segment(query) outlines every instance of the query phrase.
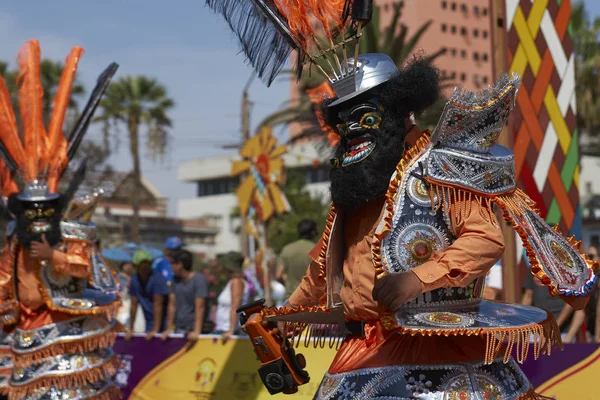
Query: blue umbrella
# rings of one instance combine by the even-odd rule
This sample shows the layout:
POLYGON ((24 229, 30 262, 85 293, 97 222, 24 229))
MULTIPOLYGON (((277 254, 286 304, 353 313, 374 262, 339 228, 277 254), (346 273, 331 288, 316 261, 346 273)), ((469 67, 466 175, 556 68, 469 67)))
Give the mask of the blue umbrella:
POLYGON ((102 250, 102 254, 106 259, 117 262, 132 262, 133 254, 138 250, 144 250, 148 251, 153 258, 157 258, 162 256, 163 254, 162 250, 154 247, 142 244, 143 245, 138 245, 134 243, 130 242, 122 246, 115 247, 109 248, 102 250))

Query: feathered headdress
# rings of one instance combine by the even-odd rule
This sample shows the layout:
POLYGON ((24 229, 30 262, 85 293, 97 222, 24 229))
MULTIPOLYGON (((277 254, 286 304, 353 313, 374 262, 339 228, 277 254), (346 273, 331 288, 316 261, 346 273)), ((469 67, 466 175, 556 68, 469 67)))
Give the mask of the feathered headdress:
POLYGON ((25 43, 19 52, 17 60, 20 71, 17 81, 19 85, 18 99, 22 130, 20 135, 8 88, 4 80, 0 76, 0 153, 2 157, 0 189, 4 198, 16 193, 21 193, 19 197, 24 200, 47 199, 56 198, 59 180, 66 169, 77 148, 103 93, 107 87, 118 66, 113 62, 101 75, 89 101, 67 140, 63 132, 64 121, 79 60, 85 51, 80 47, 74 47, 67 58, 52 105, 52 114, 48 127, 44 126, 42 101, 44 93, 40 79, 40 48, 38 40, 32 40, 25 43))
POLYGON ((305 63, 312 64, 332 82, 353 77, 357 72, 358 41, 362 27, 370 21, 372 14, 372 0, 206 0, 206 4, 214 11, 222 14, 236 35, 249 62, 266 84, 270 85, 288 59, 292 51, 296 51, 298 57, 296 69, 299 79, 305 63), (355 52, 353 69, 348 63, 347 44, 355 41, 355 52), (317 35, 322 35, 323 41, 318 40, 317 35), (336 53, 340 50, 342 58, 336 53), (321 66, 316 61, 321 61, 321 66))

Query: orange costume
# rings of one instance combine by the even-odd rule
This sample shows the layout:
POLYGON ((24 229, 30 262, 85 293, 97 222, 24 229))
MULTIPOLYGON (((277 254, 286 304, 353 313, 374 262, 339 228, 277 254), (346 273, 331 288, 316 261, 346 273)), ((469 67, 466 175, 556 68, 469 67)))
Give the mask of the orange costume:
POLYGON ((55 398, 86 399, 100 399, 119 398, 119 392, 110 379, 115 370, 119 360, 109 348, 114 341, 118 326, 112 318, 119 301, 101 306, 83 296, 84 288, 98 284, 98 271, 102 270, 116 292, 115 280, 106 267, 97 263, 95 230, 69 221, 60 223, 66 205, 72 210, 79 200, 71 201, 85 169, 77 171, 66 194, 57 194, 59 181, 79 144, 101 96, 116 69, 116 64, 111 65, 100 78, 89 102, 68 138, 63 133, 62 129, 78 62, 84 50, 76 46, 67 58, 53 104, 52 115, 46 131, 43 120, 42 107, 43 92, 40 80, 40 49, 37 41, 31 40, 22 47, 18 59, 20 68, 19 107, 24 141, 20 139, 17 122, 5 81, 0 77, 0 140, 3 160, 2 181, 2 194, 15 221, 14 230, 8 234, 0 261, 0 313, 5 329, 13 333, 10 346, 13 368, 7 383, 7 391, 10 399, 50 399, 55 398))
POLYGON ((322 128, 335 145, 330 176, 332 205, 324 235, 311 254, 313 262, 286 307, 265 309, 258 302, 239 309, 262 365, 258 372, 270 393, 291 393, 307 380, 303 357, 273 345, 289 332, 302 328, 322 347, 326 337, 340 331, 344 340, 314 399, 541 399, 511 356, 513 349, 521 362, 531 346, 536 357, 561 343, 560 333, 551 314, 537 308, 486 301, 481 298, 486 273, 503 254, 503 236, 493 208, 499 209, 521 238, 535 274, 550 291, 578 308, 584 306, 596 279, 592 270, 598 266, 579 253, 578 244, 554 231, 537 213, 533 201, 516 187, 514 153, 496 143, 512 109, 520 82, 518 77, 502 76, 495 86, 476 94, 456 88, 432 134, 417 129, 412 118, 435 104, 441 93, 440 73, 427 58, 414 57, 399 69, 398 60, 384 54, 359 54, 359 41, 373 13, 373 0, 255 0, 249 1, 205 0, 210 8, 223 16, 236 35, 247 60, 266 84, 270 84, 295 50, 298 78, 307 64, 326 78, 325 97, 310 91, 311 101, 320 101, 315 114, 322 128), (282 330, 269 329, 275 321, 282 330), (284 329, 282 321, 294 326, 284 329))

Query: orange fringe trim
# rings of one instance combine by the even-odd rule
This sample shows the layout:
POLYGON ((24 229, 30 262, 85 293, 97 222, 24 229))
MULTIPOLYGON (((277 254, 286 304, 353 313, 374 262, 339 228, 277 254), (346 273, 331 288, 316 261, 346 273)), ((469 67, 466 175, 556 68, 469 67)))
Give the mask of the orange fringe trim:
POLYGON ((551 397, 547 397, 536 393, 534 388, 532 388, 525 394, 517 398, 519 399, 516 400, 553 400, 555 399, 551 397))
POLYGON ((392 228, 391 223, 394 212, 394 202, 399 188, 405 177, 404 173, 408 167, 410 167, 415 160, 418 154, 422 152, 430 143, 430 131, 424 131, 413 147, 406 151, 403 157, 396 167, 396 171, 394 176, 391 180, 386 195, 384 216, 382 220, 384 224, 383 229, 375 234, 372 241, 371 248, 372 257, 378 279, 382 277, 385 272, 381 255, 381 245, 384 237, 392 228))
POLYGON ((531 342, 531 334, 534 334, 533 347, 534 359, 538 358, 540 354, 551 355, 551 347, 559 347, 562 351, 563 345, 559 328, 553 315, 549 313, 547 319, 538 324, 531 325, 526 327, 483 329, 485 328, 471 329, 462 328, 456 329, 433 329, 429 330, 406 328, 397 325, 396 320, 392 317, 383 317, 380 322, 386 330, 394 330, 402 334, 429 336, 484 336, 486 340, 486 352, 484 362, 490 365, 502 350, 504 351, 503 362, 508 363, 514 348, 516 352, 516 358, 519 363, 525 362, 531 342))
POLYGON ((42 359, 59 355, 80 352, 91 352, 101 348, 105 348, 112 347, 116 339, 117 333, 123 330, 122 324, 117 323, 111 330, 94 336, 88 337, 83 340, 78 340, 70 342, 62 342, 56 343, 34 352, 26 354, 22 354, 14 353, 13 360, 13 364, 17 367, 24 367, 36 362, 42 361, 42 359))
MULTIPOLYGON (((9 385, 9 400, 19 400, 34 393, 36 389, 52 387, 59 389, 63 389, 81 386, 87 383, 92 383, 114 375, 120 365, 120 361, 117 355, 113 355, 101 365, 90 369, 61 376, 54 376, 42 377, 29 384, 22 386, 15 386, 9 385)), ((109 399, 111 397, 103 397, 109 399)), ((104 394, 102 392, 99 396, 104 394)))
POLYGON ((333 223, 337 213, 336 209, 333 203, 331 203, 329 212, 326 221, 326 225, 324 231, 322 235, 322 246, 320 251, 319 256, 318 262, 320 271, 319 277, 325 279, 326 279, 326 257, 327 251, 329 244, 331 232, 333 227, 333 223))

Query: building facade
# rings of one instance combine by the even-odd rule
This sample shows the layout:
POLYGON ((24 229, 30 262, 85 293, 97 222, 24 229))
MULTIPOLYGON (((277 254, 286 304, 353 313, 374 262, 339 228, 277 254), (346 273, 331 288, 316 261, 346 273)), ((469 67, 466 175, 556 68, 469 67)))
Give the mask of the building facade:
MULTIPOLYGON (((238 155, 228 155, 181 162, 179 166, 178 173, 178 180, 196 185, 196 197, 179 201, 177 209, 178 218, 184 219, 209 220, 213 221, 218 229, 213 246, 206 250, 212 255, 233 251, 239 251, 241 247, 239 231, 240 227, 240 219, 237 215, 237 208, 238 204, 235 192, 239 182, 239 177, 231 177, 231 169, 232 161, 238 159, 238 155)), ((305 142, 289 146, 288 153, 283 156, 286 170, 302 174, 305 178, 306 186, 313 196, 318 196, 327 202, 329 198, 329 153, 327 149, 323 149, 318 143, 305 142)))

